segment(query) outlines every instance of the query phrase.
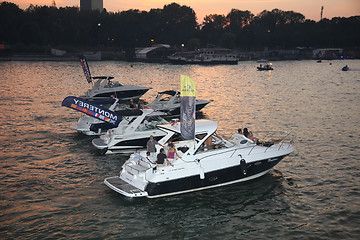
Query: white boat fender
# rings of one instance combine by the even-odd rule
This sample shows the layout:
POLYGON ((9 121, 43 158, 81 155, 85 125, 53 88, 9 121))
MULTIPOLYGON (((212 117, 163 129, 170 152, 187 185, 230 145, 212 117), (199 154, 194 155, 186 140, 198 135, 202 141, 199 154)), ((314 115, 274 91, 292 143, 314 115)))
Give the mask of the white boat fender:
POLYGON ((203 168, 202 168, 200 164, 199 171, 200 179, 205 179, 205 176, 203 168))
POLYGON ((243 159, 241 159, 240 161, 241 173, 242 171, 243 175, 246 175, 247 174, 247 170, 246 161, 243 159))
POLYGON ((205 179, 205 175, 204 170, 202 167, 199 159, 197 159, 197 161, 199 165, 199 173, 200 179, 205 179))

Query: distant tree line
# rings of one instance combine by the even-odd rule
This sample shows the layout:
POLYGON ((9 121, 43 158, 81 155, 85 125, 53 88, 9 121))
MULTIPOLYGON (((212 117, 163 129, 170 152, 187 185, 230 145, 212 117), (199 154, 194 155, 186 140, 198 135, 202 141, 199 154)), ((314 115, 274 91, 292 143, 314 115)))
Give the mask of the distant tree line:
POLYGON ((81 11, 75 7, 60 8, 47 6, 31 6, 25 10, 20 9, 16 4, 5 2, 0 2, 0 43, 7 44, 29 46, 70 46, 78 48, 90 48, 119 49, 139 47, 159 43, 165 43, 177 47, 184 46, 190 50, 211 44, 228 48, 246 50, 261 49, 265 47, 287 49, 300 46, 305 47, 330 47, 353 48, 359 47, 360 41, 360 16, 345 18, 322 19, 318 22, 306 19, 301 13, 276 9, 269 11, 265 10, 256 16, 249 11, 233 9, 226 15, 214 14, 207 15, 199 25, 193 8, 173 3, 166 5, 161 9, 152 9, 148 11, 131 10, 118 12, 96 11, 81 11))

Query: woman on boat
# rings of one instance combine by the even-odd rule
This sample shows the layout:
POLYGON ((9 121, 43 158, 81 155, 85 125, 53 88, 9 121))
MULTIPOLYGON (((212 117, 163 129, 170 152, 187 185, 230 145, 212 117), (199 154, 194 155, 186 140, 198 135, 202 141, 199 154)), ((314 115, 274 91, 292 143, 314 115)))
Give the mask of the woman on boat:
POLYGON ((173 163, 173 162, 175 159, 175 153, 179 159, 180 158, 179 154, 177 152, 173 143, 169 143, 169 148, 168 152, 167 157, 169 160, 169 161, 173 163))
POLYGON ((246 128, 244 128, 243 133, 244 136, 254 142, 255 142, 256 140, 258 140, 253 137, 253 133, 246 128))

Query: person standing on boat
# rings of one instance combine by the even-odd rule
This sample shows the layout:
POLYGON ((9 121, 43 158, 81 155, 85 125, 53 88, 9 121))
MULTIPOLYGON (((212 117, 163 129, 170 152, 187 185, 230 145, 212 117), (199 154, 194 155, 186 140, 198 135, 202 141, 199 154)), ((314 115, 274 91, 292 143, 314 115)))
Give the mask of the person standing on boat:
POLYGON ((169 146, 168 155, 167 153, 167 158, 170 159, 170 162, 174 162, 175 158, 175 153, 179 159, 180 158, 179 154, 177 152, 173 143, 171 143, 167 146, 169 146))
POLYGON ((156 149, 155 145, 158 144, 163 147, 163 145, 159 144, 157 140, 154 139, 153 135, 151 135, 149 140, 148 141, 146 147, 147 145, 147 151, 150 152, 150 156, 155 158, 156 156, 156 149))

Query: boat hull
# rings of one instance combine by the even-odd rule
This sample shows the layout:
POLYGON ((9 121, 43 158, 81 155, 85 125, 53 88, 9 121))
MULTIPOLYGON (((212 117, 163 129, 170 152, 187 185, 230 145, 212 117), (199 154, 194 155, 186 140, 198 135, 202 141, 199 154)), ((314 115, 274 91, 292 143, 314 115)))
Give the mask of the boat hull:
POLYGON ((268 159, 261 160, 254 162, 240 164, 236 166, 210 172, 205 173, 203 179, 198 174, 187 177, 161 182, 149 182, 143 191, 134 187, 122 180, 120 176, 107 178, 103 182, 111 189, 127 197, 143 197, 154 198, 180 194, 197 191, 223 186, 252 180, 260 177, 264 175, 273 167, 281 161, 288 154, 268 159))
POLYGON ((170 59, 170 63, 174 64, 175 65, 183 65, 190 64, 207 65, 236 65, 238 64, 238 60, 213 60, 209 61, 199 60, 192 60, 178 59, 174 58, 176 59, 170 59))
POLYGON ((237 166, 219 170, 211 172, 205 173, 205 178, 201 179, 199 175, 163 182, 152 183, 150 181, 144 191, 147 192, 149 198, 161 197, 165 196, 178 194, 212 188, 226 185, 235 183, 248 181, 262 176, 283 159, 286 155, 278 157, 259 161, 246 164, 246 166, 239 165, 237 166))
POLYGON ((105 99, 110 98, 113 96, 117 97, 116 98, 124 100, 129 99, 134 99, 139 98, 146 93, 149 89, 149 88, 138 89, 130 90, 118 90, 109 88, 104 91, 105 90, 99 91, 100 92, 95 91, 92 96, 85 96, 84 99, 89 99, 87 100, 96 99, 105 99))
MULTIPOLYGON (((168 115, 177 116, 175 115, 180 115, 180 107, 172 109, 166 113, 168 113, 168 115)), ((211 102, 209 101, 207 102, 201 103, 197 103, 196 106, 196 111, 200 111, 202 109, 208 104, 211 102)))
POLYGON ((114 143, 107 144, 100 138, 93 139, 92 142, 93 146, 100 150, 102 150, 106 149, 106 151, 102 153, 105 154, 124 153, 133 152, 137 149, 146 148, 146 145, 150 137, 150 135, 153 135, 155 140, 157 140, 161 139, 164 135, 165 134, 159 135, 155 133, 151 134, 133 139, 124 137, 123 139, 118 141, 114 144, 114 143))

